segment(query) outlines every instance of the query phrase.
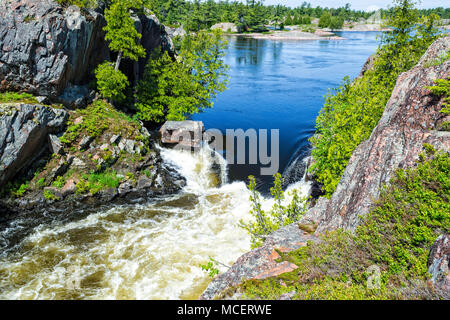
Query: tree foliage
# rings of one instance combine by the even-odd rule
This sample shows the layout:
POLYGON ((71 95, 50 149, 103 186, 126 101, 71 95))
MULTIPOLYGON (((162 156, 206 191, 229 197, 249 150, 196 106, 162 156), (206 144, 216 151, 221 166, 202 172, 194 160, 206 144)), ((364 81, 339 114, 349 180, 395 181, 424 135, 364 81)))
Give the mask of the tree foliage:
POLYGON ((319 115, 316 122, 316 135, 310 139, 314 148, 312 152, 315 162, 310 169, 315 175, 318 181, 324 185, 323 189, 328 197, 333 193, 349 160, 352 153, 363 140, 367 139, 378 122, 390 97, 399 74, 408 70, 415 65, 429 46, 438 36, 438 31, 435 27, 436 20, 433 16, 425 17, 420 17, 409 0, 396 1, 396 8, 388 19, 386 25, 392 28, 392 32, 383 33, 380 46, 376 54, 373 67, 365 73, 363 77, 350 82, 347 77, 343 82, 340 87, 326 96, 324 106, 319 115))
POLYGON ((225 91, 227 82, 226 73, 227 67, 223 61, 225 43, 218 31, 212 32, 201 31, 194 35, 189 35, 184 38, 181 46, 179 59, 175 60, 166 52, 155 51, 149 61, 145 71, 144 77, 137 86, 136 101, 135 106, 141 119, 147 121, 161 122, 165 120, 184 120, 188 114, 197 113, 206 108, 213 107, 212 99, 220 92, 225 91))
POLYGON ((137 4, 129 0, 114 0, 110 7, 105 10, 105 18, 108 24, 103 28, 106 33, 105 38, 109 43, 109 48, 113 51, 118 53, 115 69, 118 70, 122 56, 136 61, 140 58, 146 55, 145 49, 137 41, 143 36, 136 30, 135 25, 130 13, 131 8, 137 4))
POLYGON ((115 101, 119 102, 125 99, 124 90, 129 84, 127 78, 120 70, 116 70, 114 66, 111 62, 104 62, 97 67, 95 71, 95 75, 97 80, 97 87, 101 95, 105 98, 115 101))
POLYGON ((291 199, 289 204, 285 205, 286 197, 285 193, 282 188, 284 181, 280 174, 276 174, 274 177, 274 186, 269 190, 275 201, 275 202, 271 209, 267 211, 262 208, 262 203, 261 196, 256 188, 256 182, 254 177, 250 175, 248 187, 251 193, 250 199, 252 206, 251 215, 253 216, 253 220, 247 223, 241 220, 239 225, 250 233, 251 236, 252 248, 260 246, 269 234, 283 226, 285 226, 299 220, 306 210, 306 199, 300 197, 297 190, 295 189, 288 195, 291 199))

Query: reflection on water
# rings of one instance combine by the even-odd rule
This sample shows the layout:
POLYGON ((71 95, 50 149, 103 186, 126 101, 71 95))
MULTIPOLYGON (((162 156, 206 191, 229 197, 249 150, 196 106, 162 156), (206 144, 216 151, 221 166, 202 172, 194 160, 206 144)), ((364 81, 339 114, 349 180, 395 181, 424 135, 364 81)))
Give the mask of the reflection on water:
MULTIPOLYGON (((345 76, 356 77, 368 57, 375 52, 378 45, 376 32, 344 32, 339 34, 349 40, 339 41, 308 41, 255 39, 243 37, 230 37, 225 61, 230 67, 230 88, 216 99, 214 108, 198 115, 194 115, 192 119, 203 121, 206 127, 219 129, 224 133, 226 129, 280 129, 280 171, 284 171, 297 154, 303 154, 308 145, 308 138, 314 133, 315 119, 323 103, 323 97, 329 89, 337 87, 345 76)), ((229 165, 229 181, 245 181, 248 175, 255 175, 260 182, 261 191, 268 191, 272 178, 260 176, 259 165, 229 165)))

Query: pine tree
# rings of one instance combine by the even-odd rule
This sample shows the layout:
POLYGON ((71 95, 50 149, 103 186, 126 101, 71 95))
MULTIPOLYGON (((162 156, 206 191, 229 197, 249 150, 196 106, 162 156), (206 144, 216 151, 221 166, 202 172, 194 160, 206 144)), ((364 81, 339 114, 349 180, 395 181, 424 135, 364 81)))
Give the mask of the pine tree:
POLYGON ((130 13, 132 2, 125 0, 115 0, 110 7, 111 8, 105 10, 105 18, 108 24, 103 28, 106 33, 105 38, 109 43, 109 48, 113 51, 118 53, 117 59, 115 65, 115 70, 118 71, 122 58, 123 57, 138 61, 139 57, 144 57, 146 54, 145 49, 139 44, 136 42, 143 36, 137 32, 137 31, 130 13))

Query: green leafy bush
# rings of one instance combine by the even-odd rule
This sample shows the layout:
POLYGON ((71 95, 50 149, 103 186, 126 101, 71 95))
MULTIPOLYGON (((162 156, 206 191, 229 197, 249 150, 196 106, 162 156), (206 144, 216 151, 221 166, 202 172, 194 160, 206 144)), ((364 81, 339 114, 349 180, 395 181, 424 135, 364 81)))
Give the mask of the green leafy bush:
POLYGON ((422 153, 416 168, 398 170, 388 186, 382 189, 381 195, 374 208, 367 216, 363 217, 359 226, 354 233, 339 230, 323 235, 318 243, 312 243, 288 254, 280 253, 282 260, 289 261, 298 266, 296 270, 271 279, 245 282, 242 287, 248 296, 269 299, 278 298, 280 294, 295 291, 294 298, 301 299, 410 299, 441 298, 428 285, 427 261, 431 247, 439 235, 450 232, 450 155, 446 152, 436 152, 432 146, 426 145, 426 153, 422 153), (379 288, 367 286, 372 265, 380 269, 379 288))
POLYGON ((206 108, 212 107, 212 100, 219 92, 223 92, 226 88, 226 82, 225 73, 227 68, 223 61, 225 43, 222 40, 220 32, 199 32, 194 35, 189 35, 184 38, 181 46, 179 61, 172 59, 167 52, 153 52, 145 71, 143 79, 139 82, 135 97, 136 101, 135 105, 140 119, 147 121, 161 122, 165 120, 184 120, 187 115, 197 113, 206 108))
POLYGON ((95 71, 95 75, 97 80, 97 86, 99 91, 104 98, 111 99, 115 101, 123 101, 125 98, 124 91, 129 84, 127 77, 119 70, 115 70, 114 65, 110 62, 104 62, 97 67, 95 71))
POLYGON ((253 221, 246 223, 241 220, 239 225, 250 233, 251 236, 252 248, 260 246, 269 234, 283 226, 285 226, 299 220, 306 210, 306 199, 302 198, 298 195, 298 191, 294 189, 289 196, 293 198, 287 206, 283 205, 283 202, 286 198, 285 192, 283 191, 282 186, 284 181, 280 174, 276 174, 274 177, 274 186, 270 189, 271 195, 275 198, 275 203, 269 211, 262 210, 261 197, 256 188, 256 181, 254 177, 250 175, 248 187, 251 192, 250 200, 252 204, 252 208, 251 213, 254 219, 253 221))
POLYGON ((323 190, 328 198, 332 195, 353 152, 360 143, 368 138, 381 117, 400 73, 408 70, 416 64, 429 46, 440 35, 435 26, 437 21, 435 15, 419 18, 410 1, 402 1, 394 9, 385 24, 394 31, 383 33, 381 40, 381 45, 377 51, 373 67, 361 77, 351 82, 347 77, 335 92, 330 92, 325 98, 325 103, 316 121, 316 133, 310 140, 314 148, 312 154, 315 161, 310 170, 323 185, 323 190))

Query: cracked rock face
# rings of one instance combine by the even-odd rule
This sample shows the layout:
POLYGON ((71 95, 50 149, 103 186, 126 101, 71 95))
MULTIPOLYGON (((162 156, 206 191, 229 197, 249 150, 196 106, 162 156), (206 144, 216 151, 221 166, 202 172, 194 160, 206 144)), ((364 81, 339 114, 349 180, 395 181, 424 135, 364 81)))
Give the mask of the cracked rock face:
POLYGON ((48 148, 49 135, 60 132, 64 127, 68 117, 68 113, 63 110, 51 108, 39 105, 22 104, 9 106, 1 105, 0 108, 0 186, 13 178, 21 169, 25 168, 42 154, 48 148))
POLYGON ((450 235, 444 234, 439 237, 435 242, 432 247, 428 261, 428 271, 431 276, 431 280, 435 287, 440 291, 445 293, 450 296, 450 275, 449 271, 450 267, 450 235))
POLYGON ((82 15, 79 8, 74 6, 64 9, 52 0, 7 0, 0 3, 0 90, 24 91, 38 95, 55 98, 62 94, 67 85, 71 83, 77 84, 83 82, 96 65, 110 55, 106 43, 102 40, 104 35, 102 28, 105 24, 103 16, 90 10, 87 15, 82 15))
POLYGON ((217 276, 210 284, 199 299, 206 300, 213 299, 222 293, 228 288, 239 285, 244 280, 259 279, 263 279, 276 276, 297 269, 297 266, 287 261, 279 262, 275 261, 281 257, 276 250, 283 252, 289 252, 306 245, 308 241, 317 241, 317 238, 299 229, 298 224, 293 224, 276 231, 267 238, 263 246, 241 256, 231 268, 226 272, 217 276))
POLYGON ((354 230, 360 222, 359 216, 369 212, 375 199, 379 198, 381 186, 388 183, 394 172, 399 168, 414 167, 419 154, 424 150, 423 145, 427 143, 432 145, 439 150, 450 150, 450 132, 438 131, 441 122, 450 120, 441 113, 443 99, 435 98, 426 87, 433 85, 434 80, 449 77, 450 61, 448 60, 439 65, 426 68, 427 62, 432 61, 450 49, 450 36, 439 39, 432 44, 420 61, 417 66, 399 76, 395 87, 382 117, 369 139, 365 141, 354 151, 338 186, 331 199, 320 199, 317 205, 307 213, 306 217, 319 223, 317 233, 339 228, 354 230))
MULTIPOLYGON (((99 63, 116 58, 111 53, 105 40, 103 28, 106 24, 101 8, 96 11, 88 10, 81 12, 79 8, 75 6, 64 8, 52 0, 1 0, 0 5, 0 91, 22 91, 46 97, 71 107, 80 107, 80 104, 86 104, 92 94, 85 85, 93 78, 93 71, 99 63)), ((166 32, 164 26, 160 24, 156 17, 149 15, 135 17, 137 30, 142 33, 141 43, 147 51, 148 56, 135 63, 124 60, 123 70, 129 77, 131 82, 135 82, 142 76, 150 51, 157 47, 161 47, 165 50, 173 52, 174 48, 171 39, 166 32)))

